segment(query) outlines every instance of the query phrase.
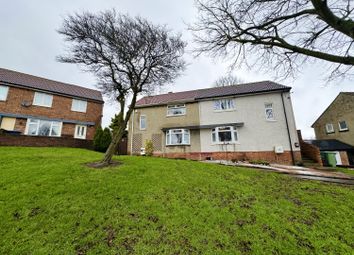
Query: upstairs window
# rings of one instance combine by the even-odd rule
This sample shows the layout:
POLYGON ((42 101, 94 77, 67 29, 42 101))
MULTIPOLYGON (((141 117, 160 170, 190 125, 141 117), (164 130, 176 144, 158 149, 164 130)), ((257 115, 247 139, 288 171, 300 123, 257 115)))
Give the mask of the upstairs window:
POLYGON ((328 133, 334 133, 334 127, 332 123, 328 123, 325 125, 326 129, 326 133, 330 134, 328 133))
POLYGON ((171 105, 167 106, 167 116, 176 116, 185 115, 186 113, 186 108, 185 104, 179 104, 177 105, 171 105))
POLYGON ((0 85, 0 101, 6 101, 8 93, 8 88, 9 87, 5 86, 0 85))
POLYGON ((61 135, 61 131, 62 123, 60 122, 55 121, 51 121, 35 119, 28 119, 27 124, 27 135, 40 136, 53 136, 58 137, 61 135))
POLYGON ((340 121, 338 122, 339 126, 339 130, 342 131, 347 131, 348 129, 348 127, 346 121, 340 121))
POLYGON ((265 112, 266 120, 274 120, 273 105, 272 103, 266 103, 265 106, 265 112))
POLYGON ((35 92, 33 103, 33 105, 41 106, 46 107, 51 107, 52 105, 53 96, 45 93, 35 92))
POLYGON ((171 129, 166 132, 166 145, 189 145, 190 143, 190 131, 187 129, 171 129))
POLYGON ((140 122, 139 120, 140 124, 140 130, 145 130, 146 128, 146 116, 145 115, 141 115, 140 118, 140 122))
POLYGON ((72 101, 72 105, 71 110, 73 111, 86 113, 87 107, 87 101, 74 99, 72 101))
POLYGON ((232 99, 223 99, 219 100, 215 100, 214 103, 214 110, 217 111, 231 110, 235 108, 234 104, 234 100, 232 99))
POLYGON ((217 127, 213 129, 212 130, 212 142, 215 143, 228 143, 237 142, 238 140, 238 135, 237 130, 235 127, 231 126, 226 126, 224 127, 217 127))

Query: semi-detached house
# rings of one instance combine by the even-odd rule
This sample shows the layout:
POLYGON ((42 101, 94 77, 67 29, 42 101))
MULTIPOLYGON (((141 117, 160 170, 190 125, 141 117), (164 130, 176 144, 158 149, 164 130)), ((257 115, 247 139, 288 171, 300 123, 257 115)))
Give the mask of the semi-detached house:
POLYGON ((248 160, 261 159, 274 162, 293 164, 301 160, 301 156, 290 95, 291 88, 286 86, 269 81, 258 82, 221 87, 179 92, 145 97, 139 100, 129 122, 129 139, 128 149, 131 154, 139 154, 144 151, 145 141, 151 140, 154 147, 154 155, 173 158, 184 158, 200 160, 211 158, 216 159, 227 159, 248 160))
MULTIPOLYGON (((13 145, 34 145, 38 146, 42 145, 51 146, 59 145, 64 146, 76 146, 72 141, 79 140, 92 140, 96 129, 101 123, 103 104, 102 96, 99 91, 34 76, 18 72, 0 68, 0 128, 4 134, 16 134, 20 135, 13 145), (62 142, 66 139, 66 143, 62 142)), ((0 145, 10 145, 15 141, 8 135, 0 137, 0 145)))

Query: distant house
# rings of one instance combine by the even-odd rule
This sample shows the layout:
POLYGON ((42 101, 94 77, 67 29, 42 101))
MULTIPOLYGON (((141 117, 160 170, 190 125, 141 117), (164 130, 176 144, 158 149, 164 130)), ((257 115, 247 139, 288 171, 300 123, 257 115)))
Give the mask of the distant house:
POLYGON ((322 140, 325 139, 336 139, 343 142, 354 146, 354 92, 341 92, 327 108, 312 125, 315 131, 316 139, 322 140))
MULTIPOLYGON (((17 139, 15 145, 43 145, 50 146, 56 143, 63 145, 75 145, 75 140, 92 140, 96 129, 101 123, 103 105, 102 94, 98 91, 78 86, 55 81, 5 69, 0 68, 0 129, 5 133, 17 134, 21 135, 22 139, 17 139), (64 143, 65 138, 72 138, 66 139, 67 143, 64 143), (55 139, 46 139, 48 138, 57 138, 55 139), (61 142, 58 138, 62 138, 61 142)), ((0 140, 0 145, 7 145, 15 140, 8 141, 9 137, 5 138, 3 136, 0 140)))
POLYGON ((128 150, 133 154, 139 154, 144 151, 145 141, 152 140, 156 156, 175 158, 186 158, 200 160, 211 158, 216 159, 236 159, 241 160, 260 159, 281 163, 292 164, 301 159, 299 145, 290 95, 290 88, 270 81, 259 82, 222 87, 195 90, 144 97, 136 103, 136 108, 130 119, 129 128, 128 150))
POLYGON ((320 148, 321 151, 336 151, 337 155, 337 163, 343 163, 349 161, 350 164, 354 164, 354 153, 352 149, 354 145, 354 92, 341 92, 313 124, 312 127, 314 128, 317 141, 311 141, 312 144, 320 148))

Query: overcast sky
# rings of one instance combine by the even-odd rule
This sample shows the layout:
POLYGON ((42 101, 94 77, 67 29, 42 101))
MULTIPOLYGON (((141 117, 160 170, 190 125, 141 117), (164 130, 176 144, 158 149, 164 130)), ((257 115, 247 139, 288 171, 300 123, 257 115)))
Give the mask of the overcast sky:
MULTIPOLYGON (((3 1, 0 10, 0 67, 60 81, 87 87, 95 88, 96 81, 95 76, 82 72, 77 65, 58 63, 56 57, 64 52, 64 45, 63 38, 55 31, 61 26, 63 17, 74 12, 88 11, 96 12, 114 8, 119 12, 127 13, 133 16, 139 15, 157 24, 165 24, 173 30, 182 33, 184 40, 188 42, 188 46, 185 58, 189 64, 184 74, 172 84, 163 90, 168 91, 179 91, 209 87, 220 76, 225 74, 230 70, 227 61, 219 59, 215 60, 205 57, 194 58, 191 52, 193 46, 191 33, 187 29, 187 24, 194 22, 197 14, 192 0, 144 0, 62 0, 58 1, 38 0, 17 0, 3 1)), ((280 83, 293 87, 292 100, 298 129, 302 130, 304 138, 313 138, 314 134, 311 125, 336 96, 341 91, 354 91, 354 82, 346 81, 326 85, 324 79, 324 70, 320 67, 321 63, 317 61, 317 65, 309 64, 303 68, 303 72, 294 79, 281 80, 280 83)), ((257 70, 250 70, 246 68, 231 71, 245 81, 276 80, 273 73, 262 73, 257 70)), ((107 101, 104 109, 103 126, 107 126, 111 118, 117 110, 117 106, 107 101)))

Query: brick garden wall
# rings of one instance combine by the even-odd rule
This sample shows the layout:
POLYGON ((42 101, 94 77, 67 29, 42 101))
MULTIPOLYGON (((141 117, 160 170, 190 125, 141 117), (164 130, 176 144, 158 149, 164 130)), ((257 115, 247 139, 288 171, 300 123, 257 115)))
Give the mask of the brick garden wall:
POLYGON ((81 148, 92 149, 92 140, 84 140, 76 139, 68 137, 48 137, 34 136, 16 135, 0 134, 0 146, 14 146, 37 147, 70 147, 81 148))
MULTIPOLYGON (((244 161, 261 159, 273 163, 292 165, 292 159, 290 151, 286 151, 281 154, 277 154, 273 151, 264 151, 260 152, 205 152, 179 153, 175 153, 155 154, 155 156, 170 158, 182 158, 194 160, 206 160, 207 158, 211 158, 214 160, 240 160, 244 161)), ((301 153, 298 151, 294 152, 295 162, 301 161, 301 153)))

